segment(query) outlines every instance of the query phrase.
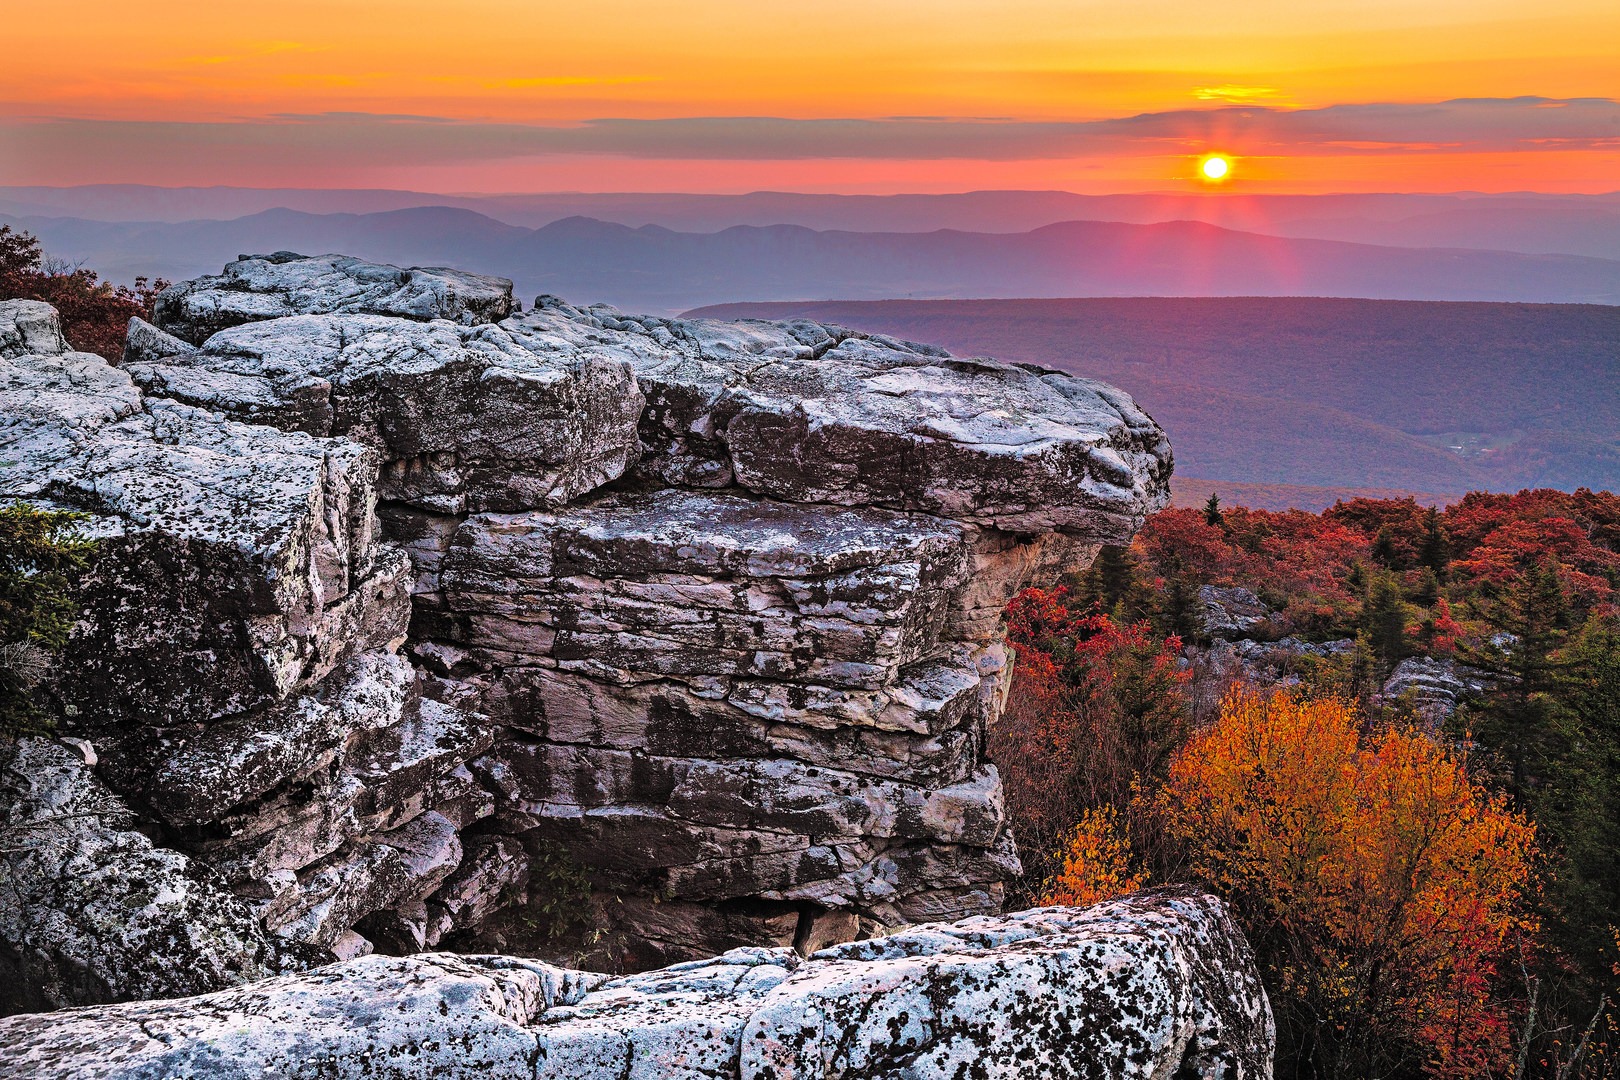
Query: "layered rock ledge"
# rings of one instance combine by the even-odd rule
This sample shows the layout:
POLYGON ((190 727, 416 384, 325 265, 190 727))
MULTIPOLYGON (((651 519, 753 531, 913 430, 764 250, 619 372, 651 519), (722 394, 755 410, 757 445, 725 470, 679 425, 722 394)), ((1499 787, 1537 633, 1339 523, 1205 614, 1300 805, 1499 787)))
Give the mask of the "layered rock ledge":
POLYGON ((1082 910, 1055 908, 923 926, 798 957, 792 950, 752 948, 637 976, 610 978, 510 957, 431 953, 402 958, 373 956, 198 997, 0 1019, 0 1077, 49 1076, 70 1080, 365 1076, 379 1080, 596 1080, 776 1080, 835 1076, 850 1080, 965 1077, 996 1080, 1049 1077, 1263 1079, 1271 1075, 1272 1017, 1246 944, 1218 903, 1210 898, 1172 889, 1082 910))
MULTIPOLYGON (((0 303, 0 496, 82 511, 103 542, 80 598, 86 611, 50 687, 64 734, 84 741, 95 781, 191 879, 212 881, 270 937, 267 965, 444 947, 538 952, 558 853, 590 876, 598 964, 633 970, 744 946, 814 948, 898 925, 995 912, 1018 861, 983 732, 998 716, 1009 673, 1000 618, 1014 591, 1086 565, 1100 543, 1125 540, 1166 497, 1171 455, 1162 431, 1121 392, 1089 380, 810 323, 683 321, 571 306, 548 296, 521 313, 501 279, 284 254, 248 258, 163 294, 154 325, 134 320, 121 366, 69 350, 44 304, 0 303)), ((0 962, 24 973, 40 1006, 138 996, 141 987, 64 975, 72 950, 37 936, 0 947, 0 962)), ((223 959, 197 965, 222 985, 258 972, 223 959)))

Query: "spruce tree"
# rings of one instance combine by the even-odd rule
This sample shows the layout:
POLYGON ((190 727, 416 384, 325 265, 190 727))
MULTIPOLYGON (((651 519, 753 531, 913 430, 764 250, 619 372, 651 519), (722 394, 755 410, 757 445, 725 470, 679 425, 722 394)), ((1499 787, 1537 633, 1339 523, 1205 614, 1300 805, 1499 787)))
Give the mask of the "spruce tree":
POLYGON ((1426 511, 1424 519, 1424 535, 1419 550, 1419 560, 1421 565, 1431 570, 1442 582, 1446 578, 1450 557, 1449 545, 1442 528, 1441 515, 1435 507, 1429 507, 1426 511))
POLYGON ((1406 629, 1408 620, 1408 612, 1397 577, 1389 570, 1379 570, 1370 575, 1360 623, 1361 629, 1366 635, 1368 644, 1386 672, 1397 664, 1407 653, 1406 629))

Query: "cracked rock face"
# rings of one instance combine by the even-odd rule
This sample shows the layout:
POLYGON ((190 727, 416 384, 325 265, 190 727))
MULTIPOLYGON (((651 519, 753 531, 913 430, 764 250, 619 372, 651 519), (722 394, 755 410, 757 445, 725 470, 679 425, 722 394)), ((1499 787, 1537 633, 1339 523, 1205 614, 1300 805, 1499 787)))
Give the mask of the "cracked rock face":
POLYGON ((1025 366, 953 357, 943 350, 801 321, 775 324, 655 319, 584 309, 542 296, 533 311, 503 324, 533 348, 546 352, 596 348, 613 341, 632 364, 648 400, 640 431, 648 452, 642 468, 674 486, 741 488, 785 501, 914 510, 1018 533, 1061 531, 1109 543, 1131 534, 1162 494, 1170 459, 1162 431, 1125 394, 1105 384, 1025 366))
POLYGON ((890 936, 831 948, 803 959, 788 949, 753 949, 614 980, 512 957, 429 954, 400 959, 371 957, 201 997, 105 1007, 61 1016, 22 1016, 0 1021, 0 1077, 45 1074, 63 1078, 236 1077, 516 1078, 671 1080, 761 1080, 837 1076, 847 1080, 1060 1077, 1259 1079, 1271 1076, 1271 1017, 1248 947, 1215 899, 1173 889, 1082 910, 1055 908, 913 928, 890 936))
POLYGON ((454 514, 471 509, 513 509, 564 503, 620 476, 639 453, 637 426, 644 402, 628 363, 610 357, 534 353, 501 326, 465 326, 441 319, 419 323, 368 314, 320 315, 263 320, 216 333, 198 350, 166 351, 184 343, 138 324, 124 366, 149 393, 190 403, 239 420, 322 436, 340 435, 375 448, 387 463, 379 481, 382 496, 454 514))
POLYGON ((135 829, 134 815, 92 773, 79 756, 45 739, 24 739, 0 752, 0 927, 0 1008, 7 1012, 142 997, 181 996, 270 975, 283 968, 282 952, 249 908, 217 876, 179 852, 159 847, 135 829))
POLYGON ((820 325, 669 320, 542 299, 518 315, 504 281, 285 254, 249 258, 165 292, 154 325, 133 321, 122 367, 67 350, 45 305, 0 304, 0 496, 83 510, 103 544, 82 588, 85 615, 51 688, 66 734, 93 743, 104 783, 139 810, 157 843, 217 872, 277 945, 345 957, 439 946, 543 952, 533 910, 545 910, 558 853, 590 876, 597 963, 627 970, 709 955, 738 945, 813 948, 891 926, 997 911, 1018 859, 983 733, 998 718, 1010 671, 1000 620, 1010 596, 1087 564, 1101 542, 1122 541, 1166 498, 1171 456, 1163 432, 1120 391, 1091 381, 820 325))

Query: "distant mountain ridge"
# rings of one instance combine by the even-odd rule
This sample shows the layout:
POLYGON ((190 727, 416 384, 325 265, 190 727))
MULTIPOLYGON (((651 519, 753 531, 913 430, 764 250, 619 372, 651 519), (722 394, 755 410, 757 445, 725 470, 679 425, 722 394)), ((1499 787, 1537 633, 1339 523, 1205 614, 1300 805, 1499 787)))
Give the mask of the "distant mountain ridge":
POLYGON ((311 253, 338 251, 401 265, 454 265, 511 277, 524 297, 547 293, 634 309, 669 312, 718 302, 890 297, 987 298, 1105 296, 1311 296, 1620 304, 1620 259, 1470 250, 1398 247, 1266 236, 1188 220, 1142 224, 1070 220, 1015 234, 953 230, 878 233, 812 229, 799 225, 733 226, 714 232, 685 232, 654 225, 634 227, 575 216, 532 229, 508 224, 463 207, 409 207, 369 214, 311 214, 279 208, 228 221, 103 222, 77 218, 0 217, 39 236, 51 254, 79 261, 121 281, 139 274, 183 279, 208 271, 242 252, 288 249, 311 253))
POLYGON ((222 187, 168 189, 135 185, 96 185, 76 188, 0 187, 0 214, 27 217, 70 217, 104 221, 180 222, 203 219, 229 220, 280 208, 318 214, 365 214, 434 206, 473 210, 506 224, 535 228, 576 215, 634 227, 651 224, 686 232, 714 232, 735 225, 799 225, 820 231, 917 232, 952 229, 974 232, 1025 232, 1060 221, 1089 220, 1147 224, 1190 219, 1248 232, 1296 238, 1331 239, 1409 247, 1454 247, 1620 259, 1620 192, 1598 195, 1511 193, 1275 195, 1231 192, 1086 195, 1062 191, 979 191, 944 194, 845 195, 762 191, 736 195, 673 193, 552 193, 505 195, 456 195, 390 190, 250 189, 222 187))

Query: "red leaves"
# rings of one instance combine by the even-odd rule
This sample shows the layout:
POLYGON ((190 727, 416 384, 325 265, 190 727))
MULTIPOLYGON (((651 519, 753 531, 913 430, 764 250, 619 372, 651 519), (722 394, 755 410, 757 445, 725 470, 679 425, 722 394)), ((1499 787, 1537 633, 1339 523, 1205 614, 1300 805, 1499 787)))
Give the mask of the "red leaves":
POLYGON ((137 278, 133 287, 101 282, 95 272, 80 268, 57 268, 44 258, 37 240, 28 233, 13 233, 9 227, 0 227, 0 299, 30 299, 48 302, 58 310, 66 339, 75 350, 96 353, 116 363, 122 355, 128 322, 133 317, 150 317, 153 299, 169 283, 137 278))

